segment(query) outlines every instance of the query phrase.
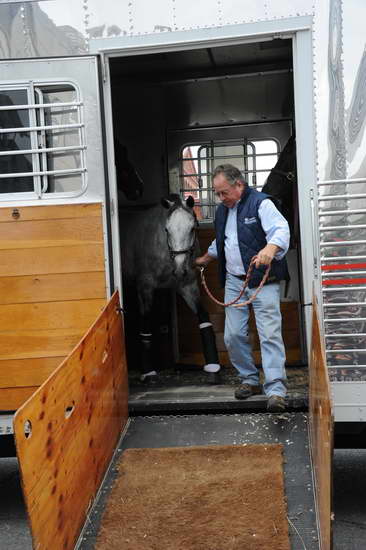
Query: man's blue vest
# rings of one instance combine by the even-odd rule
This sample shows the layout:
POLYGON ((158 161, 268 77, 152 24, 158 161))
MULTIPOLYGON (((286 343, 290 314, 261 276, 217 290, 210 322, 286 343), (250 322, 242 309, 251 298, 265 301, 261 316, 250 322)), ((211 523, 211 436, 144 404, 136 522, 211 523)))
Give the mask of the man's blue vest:
MULTIPOLYGON (((261 224, 258 214, 258 210, 262 201, 271 197, 264 193, 259 192, 246 186, 238 205, 237 212, 237 228, 239 248, 245 271, 247 273, 252 257, 265 247, 267 243, 266 236, 261 224)), ((225 229, 228 213, 228 209, 224 204, 220 204, 216 212, 215 219, 216 244, 217 248, 219 267, 219 275, 222 286, 225 286, 226 274, 226 264, 224 247, 225 245, 225 229)), ((278 260, 273 259, 269 276, 269 282, 284 280, 289 280, 289 275, 285 258, 278 260)), ((254 267, 249 284, 250 288, 257 287, 260 283, 266 270, 266 266, 260 266, 258 269, 254 267)))

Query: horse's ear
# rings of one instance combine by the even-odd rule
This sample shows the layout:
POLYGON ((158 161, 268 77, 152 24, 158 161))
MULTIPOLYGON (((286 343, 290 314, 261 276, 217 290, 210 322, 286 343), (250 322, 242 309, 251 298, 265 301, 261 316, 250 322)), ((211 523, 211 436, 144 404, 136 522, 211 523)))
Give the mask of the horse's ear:
POLYGON ((186 206, 192 209, 193 208, 195 203, 194 198, 190 195, 186 200, 186 206))
POLYGON ((167 209, 169 209, 173 207, 175 203, 176 202, 170 201, 170 200, 166 198, 162 198, 161 201, 162 206, 167 209))

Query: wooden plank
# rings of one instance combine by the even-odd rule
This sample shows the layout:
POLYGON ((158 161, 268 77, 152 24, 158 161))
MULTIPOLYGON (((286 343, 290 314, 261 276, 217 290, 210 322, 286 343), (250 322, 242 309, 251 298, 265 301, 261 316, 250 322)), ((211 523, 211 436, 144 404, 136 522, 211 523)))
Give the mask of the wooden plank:
POLYGON ((102 270, 98 272, 88 272, 84 277, 81 273, 45 274, 40 274, 25 276, 0 277, 0 304, 10 304, 40 302, 93 299, 102 298, 106 298, 106 286, 105 275, 102 270))
POLYGON ((58 219, 70 219, 84 217, 101 217, 102 203, 81 203, 79 204, 51 205, 45 204, 40 206, 2 207, 0 209, 0 223, 12 221, 19 224, 24 221, 33 220, 58 219), (19 213, 19 218, 14 219, 13 215, 14 209, 17 209, 19 213))
POLYGON ((309 398, 310 420, 310 438, 312 459, 314 470, 315 488, 318 522, 320 529, 321 550, 332 550, 332 473, 334 438, 334 419, 329 380, 326 364, 324 344, 321 334, 316 299, 314 295, 313 302, 312 333, 311 352, 309 371, 309 398))
POLYGON ((0 389, 0 411, 14 411, 26 402, 33 394, 38 388, 38 386, 33 387, 9 388, 4 388, 0 389))
POLYGON ((0 305, 0 334, 9 331, 27 331, 34 330, 38 331, 60 329, 76 329, 86 330, 92 323, 105 305, 105 299, 97 299, 93 300, 80 300, 52 302, 46 302, 26 304, 14 304, 0 305))
POLYGON ((31 220, 27 221, 2 223, 1 228, 3 237, 0 241, 0 250, 34 248, 60 246, 73 246, 81 243, 90 244, 103 242, 102 219, 94 217, 83 217, 85 218, 63 219, 31 220))
POLYGON ((104 271, 104 244, 82 244, 74 246, 42 248, 38 249, 6 250, 1 251, 0 256, 0 276, 17 276, 47 274, 76 273, 104 271))
POLYGON ((9 388, 33 386, 40 386, 44 381, 61 363, 65 356, 57 356, 55 357, 48 357, 28 359, 0 360, 0 388, 9 388))
POLYGON ((119 301, 117 292, 98 319, 71 354, 22 408, 17 412, 14 422, 16 442, 24 495, 30 522, 34 548, 48 550, 73 550, 91 504, 96 494, 128 416, 127 395, 127 369, 124 346, 122 317, 117 308, 119 301), (24 428, 26 424, 31 426, 31 434, 26 434, 24 428))
POLYGON ((70 351, 78 342, 85 331, 82 329, 65 329, 61 330, 57 329, 55 330, 29 331, 6 332, 0 333, 0 347, 2 359, 19 359, 43 357, 50 357, 63 356, 67 355, 70 351))

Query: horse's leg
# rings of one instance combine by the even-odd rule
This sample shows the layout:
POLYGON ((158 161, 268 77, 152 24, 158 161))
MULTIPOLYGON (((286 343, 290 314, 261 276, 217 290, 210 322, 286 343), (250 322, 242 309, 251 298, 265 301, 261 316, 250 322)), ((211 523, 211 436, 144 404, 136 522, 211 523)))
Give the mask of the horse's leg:
POLYGON ((219 372, 221 367, 220 367, 214 331, 207 312, 202 303, 197 282, 193 281, 192 283, 182 286, 177 289, 178 292, 183 298, 192 311, 195 313, 198 318, 203 351, 206 363, 203 370, 208 373, 208 381, 215 384, 220 382, 219 372))
POLYGON ((157 373, 153 366, 152 353, 152 307, 154 290, 152 287, 145 284, 140 284, 138 288, 139 309, 141 318, 140 323, 141 360, 141 373, 140 380, 151 382, 156 380, 157 373))

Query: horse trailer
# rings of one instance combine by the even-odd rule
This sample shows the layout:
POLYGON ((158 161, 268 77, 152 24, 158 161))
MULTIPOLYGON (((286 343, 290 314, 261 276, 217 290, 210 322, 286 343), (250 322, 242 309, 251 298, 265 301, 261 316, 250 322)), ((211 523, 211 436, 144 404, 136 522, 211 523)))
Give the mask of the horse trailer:
MULTIPOLYGON (((331 494, 333 435, 346 445, 360 444, 366 421, 365 238, 366 193, 365 126, 365 80, 366 52, 363 25, 366 5, 362 0, 210 0, 134 0, 118 2, 111 0, 0 0, 0 220, 2 227, 0 278, 2 318, 0 332, 0 448, 5 456, 15 439, 34 548, 55 549, 92 548, 95 536, 84 527, 92 504, 110 482, 112 457, 128 447, 158 447, 225 444, 248 443, 269 443, 275 439, 285 447, 285 481, 288 503, 291 548, 331 549, 332 498, 331 494), (136 294, 121 283, 125 268, 120 254, 122 220, 174 193, 184 199, 193 196, 201 246, 204 251, 213 237, 215 201, 210 177, 216 165, 229 161, 241 168, 251 186, 260 189, 295 137, 291 168, 280 169, 290 189, 292 238, 288 258, 291 281, 280 290, 288 369, 309 370, 309 394, 293 395, 282 437, 276 438, 277 420, 263 413, 263 398, 237 403, 231 396, 231 386, 207 387, 197 366, 203 363, 198 327, 190 311, 170 290, 160 289, 154 307, 153 331, 157 363, 169 369, 167 386, 144 387, 134 379, 140 344, 136 337, 136 294), (250 435, 249 424, 259 422, 261 436, 257 440, 250 435), (291 486, 294 465, 301 465, 298 484, 291 486)), ((203 297, 215 332, 219 363, 229 362, 223 341, 224 310, 203 297)), ((220 293, 215 270, 211 265, 206 279, 215 293, 220 293)), ((256 362, 261 363, 254 323, 250 332, 256 362)))

